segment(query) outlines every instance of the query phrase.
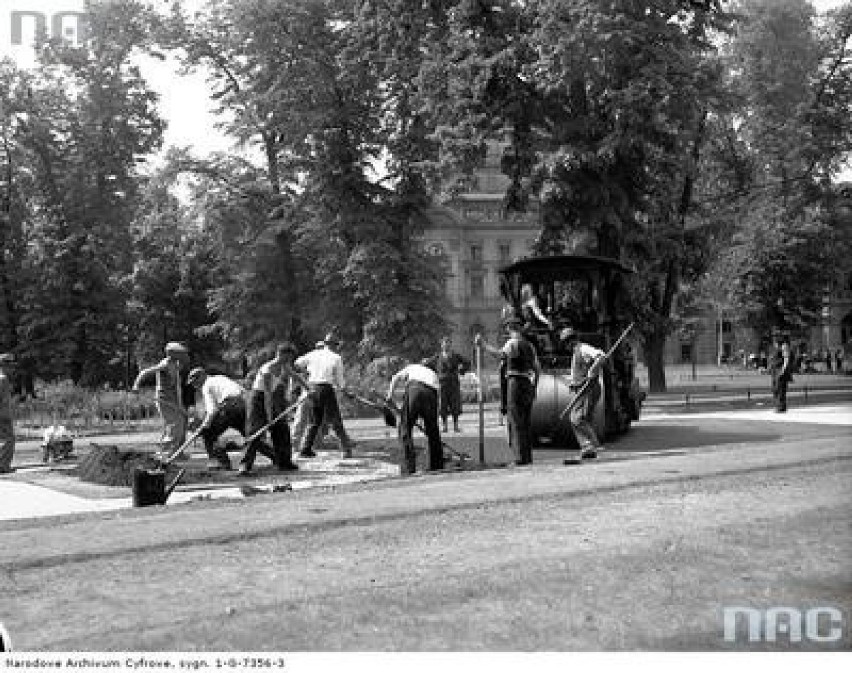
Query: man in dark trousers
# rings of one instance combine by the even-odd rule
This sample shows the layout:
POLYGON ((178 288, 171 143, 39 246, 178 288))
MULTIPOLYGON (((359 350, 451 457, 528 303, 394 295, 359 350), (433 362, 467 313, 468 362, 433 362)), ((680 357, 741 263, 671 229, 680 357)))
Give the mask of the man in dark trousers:
POLYGON ((787 409, 787 391, 789 383, 793 380, 793 373, 795 369, 795 358, 792 357, 789 341, 783 340, 773 356, 770 367, 772 379, 772 387, 773 397, 775 401, 775 411, 778 413, 784 413, 787 409))
MULTIPOLYGON (((287 408, 291 393, 295 385, 307 386, 307 382, 294 370, 295 346, 288 341, 277 347, 275 357, 261 366, 255 376, 249 399, 247 436, 253 435, 278 416, 287 408)), ((276 467, 282 470, 297 470, 298 466, 292 460, 291 438, 288 418, 281 418, 270 427, 268 431, 272 444, 271 450, 263 440, 262 435, 249 442, 242 458, 239 470, 240 474, 250 474, 258 451, 271 460, 276 467)))
POLYGON ((424 431, 427 437, 429 454, 429 470, 441 470, 444 466, 444 459, 438 424, 439 378, 435 371, 426 365, 424 360, 424 364, 410 364, 404 367, 391 378, 385 402, 393 404, 394 391, 400 384, 404 384, 404 390, 399 428, 401 446, 400 467, 402 475, 416 472, 416 455, 412 435, 413 429, 421 418, 424 431))
POLYGON ((219 437, 228 429, 233 429, 246 436, 246 406, 243 388, 237 383, 224 375, 210 375, 202 368, 195 368, 189 374, 187 378, 189 384, 202 394, 205 411, 205 415, 199 428, 209 460, 208 467, 231 470, 231 463, 226 450, 216 444, 219 437))
POLYGON ((333 349, 339 344, 333 333, 329 333, 321 346, 295 360, 295 366, 298 371, 307 372, 307 380, 309 392, 309 399, 306 403, 310 406, 313 417, 302 441, 300 456, 309 458, 316 455, 312 448, 317 434, 325 420, 336 433, 344 450, 344 457, 351 458, 355 442, 348 436, 342 421, 335 390, 345 387, 342 359, 333 349))
POLYGON ((15 448, 14 422, 12 404, 13 393, 12 370, 15 363, 15 357, 10 353, 0 353, 0 474, 8 473, 13 471, 12 464, 15 448))
POLYGON ((512 317, 507 320, 505 325, 508 331, 508 339, 502 348, 498 349, 485 343, 481 335, 477 334, 475 338, 475 345, 484 347, 486 351, 501 358, 501 369, 504 373, 506 384, 506 407, 510 436, 510 443, 516 454, 516 465, 526 465, 532 463, 532 445, 531 412, 540 371, 540 367, 535 348, 522 334, 522 323, 518 318, 512 317))

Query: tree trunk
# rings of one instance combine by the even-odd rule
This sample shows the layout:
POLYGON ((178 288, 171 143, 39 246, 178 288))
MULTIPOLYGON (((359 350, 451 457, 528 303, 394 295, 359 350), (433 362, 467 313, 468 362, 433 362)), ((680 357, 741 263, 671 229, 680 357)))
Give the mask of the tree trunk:
POLYGON ((648 371, 649 383, 649 391, 652 393, 666 392, 665 361, 665 351, 666 339, 665 334, 654 333, 645 337, 643 345, 645 359, 648 371))

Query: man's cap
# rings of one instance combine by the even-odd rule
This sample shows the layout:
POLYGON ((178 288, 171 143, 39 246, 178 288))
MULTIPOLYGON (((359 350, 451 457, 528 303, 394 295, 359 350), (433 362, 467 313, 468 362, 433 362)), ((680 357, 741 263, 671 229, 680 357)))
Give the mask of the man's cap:
POLYGON ((573 340, 578 340, 579 338, 578 332, 573 328, 567 327, 560 331, 560 339, 564 341, 573 340))
POLYGON ((191 384, 195 383, 202 378, 206 376, 206 371, 200 367, 196 367, 190 371, 187 377, 187 382, 191 384))
POLYGON ((298 351, 295 346, 292 342, 286 341, 281 343, 277 347, 277 353, 281 354, 288 353, 294 354, 298 351))
POLYGON ((168 342, 165 347, 165 351, 167 354, 172 353, 181 353, 185 354, 188 353, 188 349, 182 344, 178 342, 168 342))
POLYGON ((11 353, 6 352, 4 353, 0 353, 0 364, 14 364, 16 360, 15 356, 11 353))

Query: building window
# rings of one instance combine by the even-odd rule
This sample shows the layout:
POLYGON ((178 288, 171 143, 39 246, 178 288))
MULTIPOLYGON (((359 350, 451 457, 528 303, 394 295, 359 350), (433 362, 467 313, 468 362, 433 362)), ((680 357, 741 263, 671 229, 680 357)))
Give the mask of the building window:
POLYGON ((470 260, 474 262, 482 262, 482 244, 471 244, 469 249, 470 255, 470 260))
POLYGON ((732 324, 731 322, 727 320, 723 320, 722 323, 722 333, 728 334, 732 332, 732 324))
POLYGON ((692 358, 692 345, 688 343, 681 343, 681 363, 687 363, 691 362, 692 358))
POLYGON ((508 243, 501 243, 498 248, 499 260, 501 263, 508 264, 511 258, 511 245, 508 243))
POLYGON ((475 273, 470 275, 470 291, 469 296, 474 299, 480 299, 484 297, 484 275, 479 273, 475 273))

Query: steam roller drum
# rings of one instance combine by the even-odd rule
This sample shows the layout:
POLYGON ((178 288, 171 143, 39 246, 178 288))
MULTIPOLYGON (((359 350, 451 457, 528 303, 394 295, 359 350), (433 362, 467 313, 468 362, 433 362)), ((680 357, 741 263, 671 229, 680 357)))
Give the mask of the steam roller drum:
MULTIPOLYGON (((537 444, 543 439, 552 440, 556 434, 557 425, 561 414, 574 397, 574 393, 570 390, 569 375, 542 372, 539 379, 531 416, 532 434, 537 444)), ((604 395, 602 394, 595 411, 594 427, 599 436, 603 438, 604 420, 604 395)), ((562 422, 566 423, 570 420, 567 415, 562 422)))

